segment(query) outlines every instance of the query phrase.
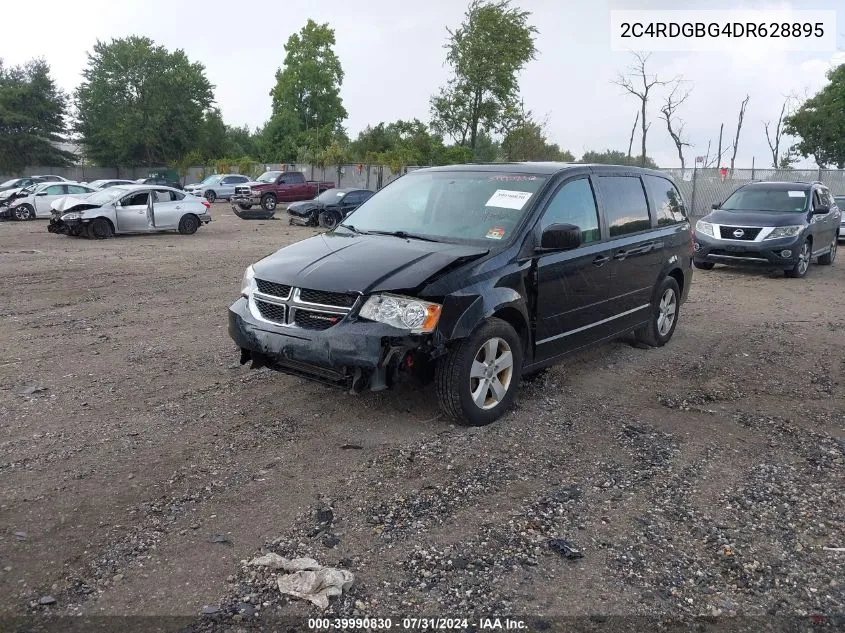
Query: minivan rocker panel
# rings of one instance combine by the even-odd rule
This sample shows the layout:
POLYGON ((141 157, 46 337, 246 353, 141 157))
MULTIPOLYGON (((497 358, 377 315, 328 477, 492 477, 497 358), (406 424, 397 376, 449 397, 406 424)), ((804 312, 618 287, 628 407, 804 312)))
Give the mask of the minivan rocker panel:
POLYGON ((409 378, 434 382, 441 409, 461 424, 489 424, 509 409, 522 374, 536 372, 578 349, 634 332, 642 342, 659 346, 671 339, 692 280, 692 240, 681 197, 673 183, 661 172, 627 167, 527 163, 421 169, 398 179, 373 196, 333 230, 281 249, 246 269, 241 296, 229 308, 229 333, 241 351, 241 362, 345 387, 353 392, 390 388, 409 378), (428 196, 424 209, 409 202, 428 196), (619 194, 631 191, 633 201, 619 194))

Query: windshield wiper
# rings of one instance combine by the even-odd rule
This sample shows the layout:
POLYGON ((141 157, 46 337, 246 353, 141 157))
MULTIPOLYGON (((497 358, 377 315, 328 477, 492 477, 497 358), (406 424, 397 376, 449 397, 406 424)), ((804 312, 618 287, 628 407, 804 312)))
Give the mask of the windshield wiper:
POLYGON ((352 231, 354 233, 361 235, 367 234, 368 233, 357 229, 352 225, 344 224, 342 223, 337 226, 345 228, 352 231))
POLYGON ((396 231, 368 231, 372 234, 392 236, 398 237, 404 239, 413 239, 430 242, 438 242, 438 240, 425 236, 411 233, 401 230, 396 231))

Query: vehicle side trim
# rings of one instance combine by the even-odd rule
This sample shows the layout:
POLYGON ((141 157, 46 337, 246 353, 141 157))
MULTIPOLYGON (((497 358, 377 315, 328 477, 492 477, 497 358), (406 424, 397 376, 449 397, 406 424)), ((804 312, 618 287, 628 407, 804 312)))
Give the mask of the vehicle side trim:
POLYGON ((568 336, 581 332, 586 330, 632 314, 644 309, 649 308, 651 304, 645 304, 635 308, 578 328, 544 339, 537 341, 536 344, 538 345, 546 343, 568 336))

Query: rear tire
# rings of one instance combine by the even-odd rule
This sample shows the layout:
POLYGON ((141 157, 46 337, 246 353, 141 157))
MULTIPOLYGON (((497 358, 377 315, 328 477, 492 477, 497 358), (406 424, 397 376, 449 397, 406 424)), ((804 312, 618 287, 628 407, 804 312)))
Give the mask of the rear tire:
POLYGON ((210 203, 214 203, 215 202, 217 198, 216 193, 212 190, 210 190, 205 192, 204 196, 206 200, 210 203))
POLYGON ((113 234, 112 224, 104 218, 98 217, 91 222, 88 227, 88 234, 90 238, 100 240, 110 238, 113 234))
POLYGON ((695 268, 703 270, 711 270, 715 267, 715 263, 709 262, 698 262, 694 261, 693 263, 695 268))
POLYGON ((198 218, 192 214, 185 214, 180 220, 178 228, 179 233, 183 235, 190 235, 196 233, 200 223, 198 218))
POLYGON ((826 254, 818 257, 818 263, 821 265, 831 265, 835 261, 839 238, 838 234, 833 240, 830 246, 830 251, 826 254))
POLYGON ((479 326, 469 337, 456 343, 445 356, 439 359, 435 371, 435 388, 441 410, 448 416, 464 426, 483 426, 491 423, 505 413, 512 404, 521 378, 523 355, 523 341, 510 324, 498 318, 490 318, 479 326))
POLYGON ((666 344, 671 338, 677 325, 680 305, 680 290, 677 282, 672 276, 667 276, 658 286, 655 292, 651 307, 651 315, 648 324, 639 329, 635 333, 637 341, 653 347, 660 347, 666 344))
POLYGON ((799 255, 799 259, 796 263, 793 268, 784 271, 785 276, 791 278, 803 278, 809 269, 812 252, 811 245, 809 240, 805 240, 802 246, 802 249, 799 255))

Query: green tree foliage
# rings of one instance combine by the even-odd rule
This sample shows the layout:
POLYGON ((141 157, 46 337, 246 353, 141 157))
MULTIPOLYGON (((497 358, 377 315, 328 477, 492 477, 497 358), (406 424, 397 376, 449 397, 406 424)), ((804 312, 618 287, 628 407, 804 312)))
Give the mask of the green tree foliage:
POLYGON ((416 119, 409 121, 399 120, 389 123, 382 122, 374 126, 367 126, 350 145, 350 158, 361 163, 376 164, 387 164, 394 172, 408 165, 439 165, 470 162, 474 156, 472 150, 465 147, 446 147, 441 136, 431 132, 427 125, 416 119))
POLYGON ((553 161, 574 162, 574 157, 569 151, 562 151, 558 145, 549 143, 546 134, 546 122, 536 122, 530 112, 524 112, 513 125, 511 125, 506 133, 502 143, 502 150, 509 161, 553 161))
POLYGON ((828 72, 827 76, 830 82, 821 91, 801 105, 795 113, 785 119, 785 133, 801 138, 793 149, 803 157, 812 156, 820 167, 834 165, 840 169, 845 168, 845 63, 828 72))
POLYGON ((88 65, 83 71, 83 81, 76 91, 76 104, 78 115, 76 130, 80 135, 88 157, 102 165, 144 165, 167 164, 198 147, 205 114, 213 100, 213 87, 206 78, 204 65, 190 61, 182 49, 171 52, 146 37, 131 36, 124 39, 114 39, 108 43, 98 41, 88 56, 88 65))
POLYGON ((65 117, 67 106, 67 98, 55 85, 50 75, 49 65, 42 59, 36 59, 21 67, 6 68, 0 58, 0 172, 16 173, 28 166, 42 165, 49 166, 64 166, 72 163, 76 157, 71 153, 58 149, 54 144, 60 141, 65 130, 65 117))
POLYGON ((258 140, 257 135, 252 133, 248 126, 236 127, 226 125, 226 140, 227 154, 235 156, 243 156, 255 158, 258 156, 258 140))
POLYGON ((209 161, 233 154, 228 146, 227 131, 227 127, 218 108, 212 108, 205 112, 204 117, 199 132, 198 147, 199 153, 203 156, 206 161, 209 161))
POLYGON ((585 163, 642 166, 656 169, 657 165, 651 157, 645 157, 645 160, 638 156, 633 156, 629 157, 625 152, 607 149, 603 152, 591 151, 587 151, 578 162, 585 163))
POLYGON ((472 0, 465 14, 464 22, 454 31, 448 29, 447 61, 452 67, 453 77, 431 101, 433 126, 437 132, 475 150, 478 143, 480 131, 485 131, 489 134, 501 130, 503 115, 518 98, 518 73, 536 54, 534 42, 537 29, 528 22, 530 13, 511 6, 509 0, 472 0))

